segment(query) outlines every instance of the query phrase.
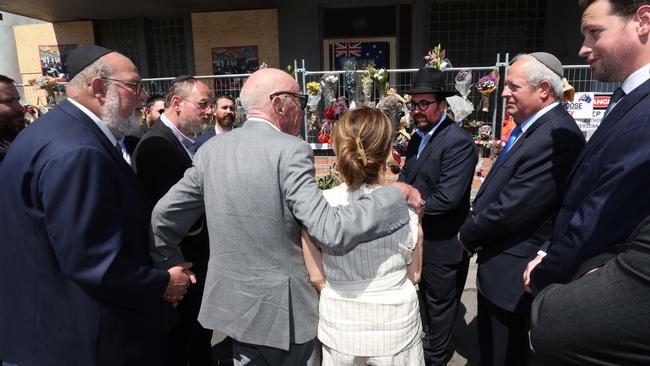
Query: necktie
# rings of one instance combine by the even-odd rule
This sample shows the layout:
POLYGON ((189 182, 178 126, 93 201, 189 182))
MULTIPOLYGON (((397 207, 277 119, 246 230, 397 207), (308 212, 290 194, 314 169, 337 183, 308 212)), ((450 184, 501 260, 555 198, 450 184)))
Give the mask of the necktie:
POLYGON ((517 125, 512 131, 506 144, 503 150, 497 159, 495 163, 495 165, 502 159, 514 144, 518 137, 521 135, 522 131, 521 125, 517 125))
POLYGON ((122 156, 122 151, 119 145, 119 143, 116 143, 114 146, 115 149, 118 154, 118 155, 122 156))
POLYGON ((621 87, 620 87, 615 90, 610 99, 610 101, 607 109, 603 116, 603 119, 607 116, 612 109, 616 106, 620 100, 620 99, 626 95, 624 91, 623 91, 621 87))

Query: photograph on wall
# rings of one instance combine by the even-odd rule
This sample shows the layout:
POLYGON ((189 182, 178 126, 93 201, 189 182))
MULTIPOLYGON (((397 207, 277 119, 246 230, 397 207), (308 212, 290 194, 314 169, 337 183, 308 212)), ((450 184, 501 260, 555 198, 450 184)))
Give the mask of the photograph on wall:
POLYGON ((58 81, 68 81, 68 72, 66 67, 68 54, 78 46, 75 44, 73 45, 39 45, 39 54, 42 72, 42 76, 47 76, 55 79, 58 81))
POLYGON ((226 47, 212 48, 213 75, 236 74, 242 74, 251 73, 257 70, 259 66, 258 59, 258 51, 257 46, 243 46, 239 47, 226 47))
POLYGON ((367 66, 371 65, 378 69, 383 68, 387 69, 394 68, 395 64, 395 53, 394 38, 366 38, 364 39, 324 39, 324 53, 325 59, 324 65, 326 70, 344 70, 344 64, 352 61, 355 65, 357 70, 365 69, 367 66))

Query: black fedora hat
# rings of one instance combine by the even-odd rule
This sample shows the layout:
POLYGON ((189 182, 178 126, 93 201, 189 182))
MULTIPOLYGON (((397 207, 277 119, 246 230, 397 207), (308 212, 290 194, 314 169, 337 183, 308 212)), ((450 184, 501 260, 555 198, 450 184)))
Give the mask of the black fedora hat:
POLYGON ((446 88, 446 84, 444 76, 440 70, 432 68, 422 68, 417 71, 415 76, 412 88, 404 91, 401 93, 408 94, 431 94, 431 93, 448 97, 459 93, 455 90, 450 90, 446 88))

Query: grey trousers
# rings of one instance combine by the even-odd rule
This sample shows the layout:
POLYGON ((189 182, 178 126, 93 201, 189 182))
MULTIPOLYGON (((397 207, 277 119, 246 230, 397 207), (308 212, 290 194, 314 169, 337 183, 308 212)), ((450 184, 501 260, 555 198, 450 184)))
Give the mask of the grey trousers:
POLYGON ((531 343, 537 355, 548 365, 650 365, 650 284, 632 276, 615 261, 611 259, 603 268, 564 285, 552 285, 540 292, 533 302, 531 312, 531 343))

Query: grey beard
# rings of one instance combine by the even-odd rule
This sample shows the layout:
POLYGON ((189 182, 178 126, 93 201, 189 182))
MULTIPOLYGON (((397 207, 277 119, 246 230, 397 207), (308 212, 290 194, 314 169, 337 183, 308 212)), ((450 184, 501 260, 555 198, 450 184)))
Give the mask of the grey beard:
POLYGON ((111 131, 118 140, 125 136, 135 133, 140 128, 140 118, 139 113, 135 112, 126 118, 119 116, 120 99, 119 95, 114 88, 109 86, 106 101, 102 109, 102 114, 101 119, 111 131))

